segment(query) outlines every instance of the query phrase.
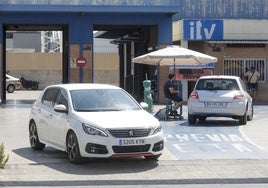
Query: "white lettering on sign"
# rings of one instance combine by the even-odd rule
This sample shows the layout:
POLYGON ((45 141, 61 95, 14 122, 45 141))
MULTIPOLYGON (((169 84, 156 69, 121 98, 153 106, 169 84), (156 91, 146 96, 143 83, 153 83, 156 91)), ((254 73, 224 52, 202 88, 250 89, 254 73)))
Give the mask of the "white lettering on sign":
POLYGON ((194 152, 195 151, 188 150, 186 149, 190 147, 187 147, 187 144, 173 144, 174 147, 181 152, 186 153, 190 152, 194 152))
MULTIPOLYGON (((200 142, 210 140, 210 141, 219 142, 227 141, 228 142, 240 142, 245 140, 238 135, 236 134, 175 134, 175 137, 179 140, 177 141, 184 142, 191 141, 200 142)), ((172 135, 166 135, 166 138, 172 138, 172 135)))
POLYGON ((171 140, 175 138, 177 143, 176 144, 172 144, 174 148, 175 148, 181 152, 185 153, 196 152, 197 150, 208 151, 212 150, 210 151, 216 150, 222 152, 228 152, 228 150, 236 150, 240 152, 253 152, 253 150, 242 144, 246 141, 243 138, 237 134, 174 134, 176 135, 170 134, 166 134, 165 137, 167 140, 171 140), (229 143, 228 147, 225 143, 229 143))
POLYGON ((87 62, 83 60, 78 60, 77 63, 81 64, 85 64, 87 62))
POLYGON ((202 38, 202 31, 204 31, 205 37, 205 39, 210 40, 214 32, 216 25, 217 24, 213 24, 212 23, 211 28, 203 28, 201 21, 200 20, 198 21, 191 21, 190 24, 190 39, 195 40, 193 39, 201 40, 202 38))
POLYGON ((252 150, 240 144, 232 144, 238 151, 242 152, 249 151, 247 152, 252 152, 252 150))

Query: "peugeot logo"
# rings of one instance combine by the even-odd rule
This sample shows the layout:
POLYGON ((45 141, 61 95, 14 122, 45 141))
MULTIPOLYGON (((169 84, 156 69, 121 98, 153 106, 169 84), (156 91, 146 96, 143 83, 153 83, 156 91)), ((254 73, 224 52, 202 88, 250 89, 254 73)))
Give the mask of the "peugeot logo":
POLYGON ((128 133, 128 135, 129 137, 133 137, 134 135, 134 131, 130 130, 128 133))

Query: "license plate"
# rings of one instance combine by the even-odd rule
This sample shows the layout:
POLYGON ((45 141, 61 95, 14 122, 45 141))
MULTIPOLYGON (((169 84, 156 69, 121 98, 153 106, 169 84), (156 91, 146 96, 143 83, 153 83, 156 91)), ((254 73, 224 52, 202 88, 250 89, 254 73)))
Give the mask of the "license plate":
POLYGON ((119 139, 119 146, 123 146, 136 145, 144 145, 145 144, 145 140, 143 139, 119 139))
POLYGON ((207 108, 225 108, 226 107, 226 103, 224 102, 206 102, 205 105, 207 108))

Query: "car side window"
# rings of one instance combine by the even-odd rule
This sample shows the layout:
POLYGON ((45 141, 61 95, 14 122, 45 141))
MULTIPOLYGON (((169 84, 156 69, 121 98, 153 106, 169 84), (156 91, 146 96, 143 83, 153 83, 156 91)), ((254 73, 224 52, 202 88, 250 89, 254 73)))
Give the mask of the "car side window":
POLYGON ((45 105, 50 107, 53 108, 57 94, 58 94, 59 90, 58 88, 48 88, 45 92, 42 98, 41 102, 45 105))
POLYGON ((67 110, 68 108, 68 99, 67 95, 68 97, 66 90, 62 89, 60 89, 60 91, 58 93, 55 103, 55 105, 57 105, 61 104, 65 106, 67 110))

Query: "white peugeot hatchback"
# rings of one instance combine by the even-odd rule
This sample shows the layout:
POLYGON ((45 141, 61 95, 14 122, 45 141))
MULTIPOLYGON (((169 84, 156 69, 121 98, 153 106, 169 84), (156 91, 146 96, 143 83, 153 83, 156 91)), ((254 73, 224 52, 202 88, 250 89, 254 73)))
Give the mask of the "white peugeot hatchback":
POLYGON ((247 92, 246 87, 244 83, 240 78, 236 76, 213 75, 211 76, 206 76, 200 77, 197 81, 193 91, 190 95, 188 101, 188 120, 189 124, 195 124, 197 119, 200 121, 205 121, 207 117, 230 117, 235 119, 239 119, 239 124, 244 125, 253 118, 253 105, 251 96, 247 92))
POLYGON ((84 157, 105 158, 134 157, 145 157, 145 159, 157 159, 161 154, 164 147, 164 136, 159 121, 151 114, 144 110, 147 104, 143 103, 140 104, 124 90, 116 86, 101 84, 60 84, 46 87, 37 101, 33 104, 30 115, 29 126, 29 134, 31 147, 36 150, 43 150, 46 144, 63 151, 67 152, 70 162, 75 163, 80 163, 84 157))

